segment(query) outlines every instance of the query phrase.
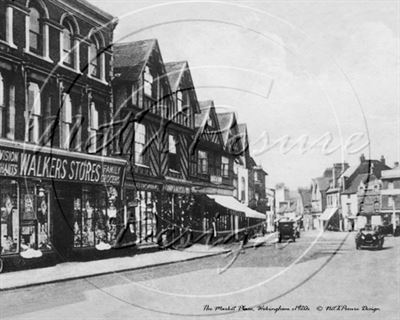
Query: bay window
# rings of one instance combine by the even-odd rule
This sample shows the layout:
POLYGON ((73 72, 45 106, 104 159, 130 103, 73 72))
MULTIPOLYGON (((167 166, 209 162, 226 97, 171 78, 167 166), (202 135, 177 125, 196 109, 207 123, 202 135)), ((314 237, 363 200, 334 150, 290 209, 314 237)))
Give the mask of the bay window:
POLYGON ((91 103, 90 114, 89 137, 90 141, 89 150, 90 153, 96 153, 97 149, 97 134, 99 127, 99 122, 98 111, 94 102, 91 103))
POLYGON ((135 164, 145 164, 144 157, 144 148, 146 140, 146 129, 144 125, 139 123, 135 123, 135 151, 134 149, 135 155, 135 164))
POLYGON ((41 115, 41 98, 39 86, 38 84, 30 82, 28 86, 28 100, 26 113, 26 117, 27 121, 26 122, 27 126, 26 131, 26 139, 28 142, 37 143, 39 140, 40 129, 41 115))

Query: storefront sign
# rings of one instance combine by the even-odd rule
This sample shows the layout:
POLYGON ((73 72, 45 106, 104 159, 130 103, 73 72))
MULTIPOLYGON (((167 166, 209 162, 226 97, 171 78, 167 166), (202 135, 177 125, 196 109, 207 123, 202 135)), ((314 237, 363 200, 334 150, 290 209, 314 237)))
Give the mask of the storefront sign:
POLYGON ((163 189, 165 192, 172 193, 189 194, 191 193, 191 188, 186 186, 176 185, 166 184, 163 189))
POLYGON ((66 181, 96 183, 100 183, 114 185, 119 185, 122 183, 124 167, 123 165, 111 163, 101 160, 92 160, 82 159, 61 155, 42 152, 36 152, 28 150, 22 150, 4 147, 0 147, 0 175, 12 177, 33 177, 66 181))
POLYGON ((214 184, 218 184, 216 185, 222 184, 222 177, 220 176, 210 175, 210 182, 214 184))
POLYGON ((160 186, 156 184, 149 183, 145 183, 137 182, 136 185, 137 190, 150 191, 158 191, 160 190, 160 186))

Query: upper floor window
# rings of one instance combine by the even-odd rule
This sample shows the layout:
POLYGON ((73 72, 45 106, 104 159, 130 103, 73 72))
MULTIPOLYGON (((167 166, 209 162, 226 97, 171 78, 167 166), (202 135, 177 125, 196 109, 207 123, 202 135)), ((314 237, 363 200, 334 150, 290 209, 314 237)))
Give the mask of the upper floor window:
POLYGON ((221 160, 221 168, 222 176, 226 177, 229 176, 229 158, 225 157, 222 157, 221 160))
POLYGON ((91 44, 89 48, 89 76, 94 77, 100 79, 102 79, 104 75, 103 65, 104 53, 101 52, 101 48, 100 43, 97 37, 92 37, 91 40, 91 44))
POLYGON ((90 141, 89 150, 87 150, 91 153, 96 153, 97 149, 97 135, 99 128, 99 120, 98 111, 94 102, 91 103, 90 112, 90 118, 89 137, 90 141))
POLYGON ((1 138, 4 134, 5 122, 4 124, 5 116, 5 87, 4 80, 0 72, 0 136, 1 138))
POLYGON ((0 3, 0 40, 6 40, 6 26, 7 28, 6 19, 6 7, 4 2, 0 3))
POLYGON ((198 150, 198 172, 203 174, 207 174, 208 172, 208 156, 207 152, 198 150))
POLYGON ((35 8, 30 8, 29 21, 29 49, 30 51, 38 54, 42 54, 43 43, 43 29, 42 25, 40 12, 35 8))
POLYGON ((73 34, 73 29, 70 23, 66 21, 65 23, 64 21, 64 27, 62 35, 62 60, 64 64, 69 66, 72 67, 74 66, 74 58, 73 49, 74 45, 73 34))
POLYGON ((139 123, 135 123, 135 151, 134 149, 135 155, 135 164, 145 164, 144 153, 144 149, 146 141, 146 129, 145 125, 139 123))
POLYGON ((254 181, 258 182, 259 180, 258 173, 256 170, 254 173, 254 181))
POLYGON ((72 104, 71 100, 70 95, 66 94, 64 94, 63 105, 61 109, 61 126, 60 124, 61 130, 61 147, 65 149, 69 149, 70 147, 71 134, 72 118, 72 104))
POLYGON ((152 97, 153 97, 153 84, 154 80, 152 75, 148 66, 145 67, 144 76, 144 91, 145 95, 152 97))
POLYGON ((27 108, 28 108, 26 116, 27 116, 27 120, 26 124, 27 126, 26 135, 26 141, 34 143, 38 143, 39 139, 41 118, 42 113, 41 112, 42 109, 40 89, 37 83, 30 82, 28 86, 28 101, 27 108))
POLYGON ((168 143, 169 159, 168 158, 169 164, 169 168, 173 170, 179 171, 179 163, 177 155, 177 144, 176 137, 173 135, 169 135, 168 143))
POLYGON ((178 112, 182 112, 183 110, 183 93, 180 91, 179 90, 176 94, 177 98, 177 110, 178 112))
POLYGON ((15 86, 8 84, 0 72, 0 137, 5 137, 9 139, 14 139, 15 135, 15 86))

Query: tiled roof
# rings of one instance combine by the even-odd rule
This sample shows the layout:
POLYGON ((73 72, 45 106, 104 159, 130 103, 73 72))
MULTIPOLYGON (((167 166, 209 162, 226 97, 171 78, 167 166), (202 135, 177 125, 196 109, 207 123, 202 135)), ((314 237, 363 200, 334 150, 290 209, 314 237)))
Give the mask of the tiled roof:
POLYGON ((325 191, 329 188, 330 184, 331 178, 327 177, 319 177, 314 179, 313 179, 318 186, 321 192, 325 191))
POLYGON ((299 192, 300 196, 302 200, 303 204, 304 207, 309 206, 311 206, 311 190, 307 189, 301 189, 300 187, 299 192))
POLYGON ((357 193, 358 188, 362 180, 364 182, 369 175, 368 173, 363 173, 365 174, 360 174, 355 177, 352 181, 349 187, 344 190, 343 194, 353 194, 357 193))
POLYGON ((227 113, 217 113, 217 117, 219 122, 221 134, 225 145, 227 144, 229 138, 229 134, 234 124, 235 120, 235 115, 232 111, 227 113))
POLYGON ((144 40, 132 42, 122 43, 116 43, 114 46, 114 66, 115 74, 121 74, 119 79, 126 80, 136 81, 139 77, 143 70, 147 62, 152 51, 157 44, 157 39, 150 39, 148 40, 144 40))
POLYGON ((178 90, 180 82, 183 72, 184 72, 187 65, 187 61, 179 61, 177 62, 169 62, 164 64, 168 77, 171 87, 173 91, 174 92, 178 90))

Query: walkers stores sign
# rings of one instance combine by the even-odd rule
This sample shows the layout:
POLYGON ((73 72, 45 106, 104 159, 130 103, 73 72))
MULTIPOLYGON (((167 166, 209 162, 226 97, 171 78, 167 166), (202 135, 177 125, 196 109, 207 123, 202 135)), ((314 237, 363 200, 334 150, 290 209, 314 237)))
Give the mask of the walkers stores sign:
POLYGON ((16 148, 0 146, 0 176, 17 177, 33 177, 66 181, 93 183, 101 183, 115 185, 121 185, 125 166, 123 160, 106 158, 83 154, 76 157, 70 156, 57 151, 47 152, 28 150, 24 150, 16 148))

